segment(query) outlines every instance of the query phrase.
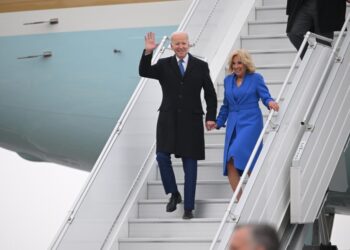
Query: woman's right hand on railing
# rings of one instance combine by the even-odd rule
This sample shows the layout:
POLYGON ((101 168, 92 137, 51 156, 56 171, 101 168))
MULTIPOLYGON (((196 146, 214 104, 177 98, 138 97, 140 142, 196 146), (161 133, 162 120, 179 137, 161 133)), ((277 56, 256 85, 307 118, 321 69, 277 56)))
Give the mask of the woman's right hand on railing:
POLYGON ((277 112, 279 111, 279 104, 278 103, 274 101, 270 101, 268 104, 269 108, 272 109, 277 112))
POLYGON ((157 43, 156 45, 155 34, 154 32, 148 32, 145 36, 145 54, 148 55, 146 54, 151 54, 153 51, 158 45, 157 43))

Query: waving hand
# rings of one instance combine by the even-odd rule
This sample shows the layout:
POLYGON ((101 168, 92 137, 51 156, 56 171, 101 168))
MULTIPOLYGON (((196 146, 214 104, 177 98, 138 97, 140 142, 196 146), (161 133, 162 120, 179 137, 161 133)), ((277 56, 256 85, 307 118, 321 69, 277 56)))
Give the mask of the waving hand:
POLYGON ((153 51, 157 46, 155 38, 155 33, 151 32, 148 32, 145 36, 145 46, 146 54, 149 54, 153 52, 153 51))

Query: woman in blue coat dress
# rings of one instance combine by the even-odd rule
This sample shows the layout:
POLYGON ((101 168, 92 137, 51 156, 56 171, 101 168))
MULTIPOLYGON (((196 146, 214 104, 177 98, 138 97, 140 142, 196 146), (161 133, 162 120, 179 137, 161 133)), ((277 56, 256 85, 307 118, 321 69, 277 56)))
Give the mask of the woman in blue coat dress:
MULTIPOLYGON (((242 49, 233 52, 229 62, 229 70, 233 73, 225 77, 224 84, 224 100, 217 118, 216 125, 217 129, 223 127, 227 121, 224 151, 223 174, 228 177, 231 186, 234 192, 241 176, 258 139, 263 127, 263 117, 258 103, 260 98, 267 109, 279 110, 279 105, 272 98, 262 76, 258 73, 255 73, 255 67, 252 61, 251 57, 247 51, 242 49)), ((260 145, 258 152, 250 168, 249 174, 252 170, 263 145, 260 145)), ((239 199, 241 194, 236 197, 239 199)))

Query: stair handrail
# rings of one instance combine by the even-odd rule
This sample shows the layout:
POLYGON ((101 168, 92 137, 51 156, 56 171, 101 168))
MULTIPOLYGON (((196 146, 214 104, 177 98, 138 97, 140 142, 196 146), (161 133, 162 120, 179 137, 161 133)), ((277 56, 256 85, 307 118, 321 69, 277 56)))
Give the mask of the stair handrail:
POLYGON ((306 112, 301 122, 301 125, 307 125, 307 124, 316 105, 316 103, 325 85, 327 78, 328 75, 331 69, 331 66, 337 58, 336 57, 338 53, 339 46, 346 29, 348 22, 349 24, 350 18, 350 14, 349 14, 346 19, 344 23, 337 39, 335 43, 331 52, 331 54, 327 62, 325 69, 322 74, 320 81, 318 85, 310 102, 306 112))
POLYGON ((201 1, 199 0, 193 0, 183 19, 178 27, 177 31, 183 31, 184 29, 187 25, 194 12, 194 11, 199 3, 201 1))
MULTIPOLYGON (((269 113, 268 118, 261 132, 253 150, 246 165, 239 182, 234 193, 226 210, 222 219, 219 227, 214 237, 210 246, 210 250, 214 250, 217 243, 227 221, 227 220, 233 209, 234 204, 246 178, 247 178, 248 172, 252 163, 261 144, 265 133, 270 125, 270 122, 274 126, 276 125, 272 122, 272 118, 275 112, 273 109, 269 113)), ((300 48, 297 53, 285 79, 283 83, 282 87, 276 100, 277 103, 279 103, 284 92, 287 86, 291 76, 296 66, 300 56, 307 43, 308 40, 311 35, 311 32, 307 32, 302 43, 300 48)))
MULTIPOLYGON (((49 249, 55 249, 59 246, 60 242, 68 228, 74 219, 75 216, 87 194, 91 186, 95 180, 102 166, 114 143, 118 137, 122 129, 142 91, 147 81, 148 80, 142 77, 127 104, 113 130, 100 155, 95 164, 95 167, 93 168, 89 177, 86 181, 85 185, 74 204, 73 208, 69 212, 63 224, 59 230, 52 243, 49 249)), ((156 49, 156 50, 152 59, 152 63, 156 62, 165 51, 165 44, 169 37, 164 36, 156 49)))
POLYGON ((208 25, 209 21, 213 14, 216 9, 216 8, 218 5, 218 3, 222 0, 216 0, 216 1, 208 16, 205 21, 204 24, 200 30, 196 38, 193 42, 193 46, 195 46, 202 34, 206 26, 208 25))
MULTIPOLYGON (((110 236, 111 237, 115 227, 119 221, 121 216, 125 214, 125 210, 132 196, 137 196, 137 194, 135 190, 143 184, 145 179, 150 171, 152 167, 155 163, 155 159, 154 155, 156 146, 156 143, 154 142, 143 163, 135 179, 134 180, 132 185, 128 192, 120 209, 110 228, 100 249, 110 249, 112 246, 115 239, 114 238, 110 240, 110 236), (109 244, 109 246, 106 245, 109 244)), ((122 225, 118 225, 119 227, 116 231, 118 232, 121 226, 122 225)))

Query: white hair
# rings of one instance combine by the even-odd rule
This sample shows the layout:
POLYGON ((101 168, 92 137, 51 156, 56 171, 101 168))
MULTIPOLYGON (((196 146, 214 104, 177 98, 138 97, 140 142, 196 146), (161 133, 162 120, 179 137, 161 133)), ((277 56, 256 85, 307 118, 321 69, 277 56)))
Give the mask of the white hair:
POLYGON ((172 33, 170 37, 171 42, 172 41, 174 36, 177 35, 185 35, 187 39, 188 42, 189 40, 189 36, 187 32, 181 31, 176 31, 172 33))

